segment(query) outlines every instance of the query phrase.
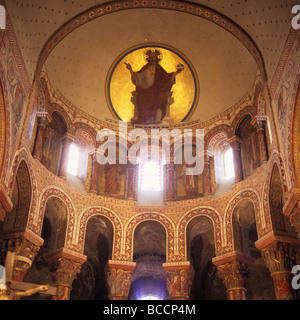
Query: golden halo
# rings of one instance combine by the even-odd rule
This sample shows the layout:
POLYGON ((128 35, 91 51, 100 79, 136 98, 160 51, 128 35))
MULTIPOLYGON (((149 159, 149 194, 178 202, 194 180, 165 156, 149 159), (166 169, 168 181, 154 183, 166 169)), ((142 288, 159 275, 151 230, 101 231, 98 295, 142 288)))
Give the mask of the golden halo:
POLYGON ((149 49, 145 51, 145 59, 148 63, 149 56, 151 52, 154 53, 156 53, 158 60, 159 61, 161 61, 163 57, 163 55, 161 51, 156 48, 151 48, 149 51, 149 49))

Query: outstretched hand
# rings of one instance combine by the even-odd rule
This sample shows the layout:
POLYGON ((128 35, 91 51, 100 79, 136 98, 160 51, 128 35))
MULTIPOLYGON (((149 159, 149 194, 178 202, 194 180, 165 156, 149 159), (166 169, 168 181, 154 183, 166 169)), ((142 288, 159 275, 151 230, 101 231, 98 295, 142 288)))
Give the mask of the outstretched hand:
POLYGON ((127 69, 131 72, 132 72, 132 68, 130 64, 125 62, 123 63, 125 64, 127 69))

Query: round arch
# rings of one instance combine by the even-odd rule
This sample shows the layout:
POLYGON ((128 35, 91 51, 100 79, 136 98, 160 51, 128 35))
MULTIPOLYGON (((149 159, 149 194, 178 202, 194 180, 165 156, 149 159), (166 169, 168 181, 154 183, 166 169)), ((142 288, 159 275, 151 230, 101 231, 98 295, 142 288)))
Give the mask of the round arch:
POLYGON ((46 205, 48 200, 53 197, 57 198, 62 201, 66 208, 67 214, 67 227, 66 232, 65 245, 70 241, 70 237, 71 229, 73 232, 73 228, 75 217, 75 208, 72 201, 65 192, 61 190, 55 186, 48 186, 42 190, 39 197, 39 201, 38 210, 35 211, 32 221, 28 227, 40 235, 41 234, 44 216, 46 205))
MULTIPOLYGON (((11 198, 13 190, 18 168, 19 168, 21 162, 24 161, 28 170, 30 186, 31 190, 31 197, 29 210, 28 214, 27 225, 28 229, 32 223, 38 200, 38 187, 36 179, 34 172, 31 156, 26 148, 23 146, 20 150, 16 151, 12 161, 11 174, 8 186, 8 194, 11 198)), ((34 229, 31 230, 35 231, 34 229)))
POLYGON ((265 225, 264 218, 261 213, 261 203, 260 198, 258 192, 254 189, 243 189, 236 194, 230 201, 227 206, 225 210, 224 223, 224 229, 225 227, 227 237, 225 239, 226 247, 228 251, 234 250, 234 246, 233 223, 233 215, 235 210, 239 204, 243 201, 247 200, 252 202, 255 212, 255 217, 257 228, 258 237, 261 238, 264 234, 263 226, 265 225))
POLYGON ((84 249, 84 244, 87 224, 89 219, 94 216, 101 216, 109 220, 112 225, 113 229, 113 239, 112 256, 112 260, 117 260, 122 259, 122 254, 121 250, 122 246, 122 242, 123 228, 122 223, 117 214, 110 210, 106 208, 102 207, 91 207, 86 209, 79 214, 79 219, 74 224, 72 230, 68 230, 72 233, 70 240, 67 244, 71 248, 76 248, 76 251, 83 253, 84 249), (78 235, 75 233, 79 233, 78 235))
POLYGON ((177 224, 177 228, 176 228, 178 236, 178 254, 182 260, 182 261, 186 261, 187 257, 186 234, 187 227, 189 223, 195 218, 201 216, 207 217, 212 221, 214 230, 214 238, 216 255, 222 254, 223 246, 223 240, 224 236, 222 228, 222 219, 219 213, 216 209, 209 207, 198 207, 190 210, 184 214, 177 224))
POLYGON ((125 226, 124 232, 125 236, 125 248, 124 255, 126 260, 132 261, 133 257, 133 250, 134 232, 136 228, 140 223, 144 221, 149 220, 155 221, 159 223, 165 228, 166 234, 166 261, 169 262, 174 261, 177 252, 176 248, 175 237, 175 227, 173 222, 166 216, 160 213, 154 212, 144 212, 138 214, 134 216, 129 220, 125 226))
POLYGON ((233 135, 237 135, 237 130, 238 132, 239 127, 244 120, 245 119, 248 117, 252 118, 250 119, 252 120, 255 115, 252 106, 248 106, 244 108, 235 116, 231 126, 232 128, 232 133, 233 135))

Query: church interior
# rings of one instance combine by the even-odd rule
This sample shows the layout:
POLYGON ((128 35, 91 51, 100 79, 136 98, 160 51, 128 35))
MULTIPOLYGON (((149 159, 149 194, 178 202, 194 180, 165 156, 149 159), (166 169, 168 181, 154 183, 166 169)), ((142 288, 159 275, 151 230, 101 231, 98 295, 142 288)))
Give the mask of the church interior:
POLYGON ((0 0, 2 25, 0 35, 0 300, 299 300, 299 293, 293 282, 292 268, 300 263, 300 32, 291 25, 296 0, 195 0, 191 1, 171 0, 53 0, 0 0), (149 138, 154 132, 168 132, 169 141, 159 140, 156 150, 149 138), (195 174, 186 174, 193 169, 192 159, 201 159, 202 169, 195 174))

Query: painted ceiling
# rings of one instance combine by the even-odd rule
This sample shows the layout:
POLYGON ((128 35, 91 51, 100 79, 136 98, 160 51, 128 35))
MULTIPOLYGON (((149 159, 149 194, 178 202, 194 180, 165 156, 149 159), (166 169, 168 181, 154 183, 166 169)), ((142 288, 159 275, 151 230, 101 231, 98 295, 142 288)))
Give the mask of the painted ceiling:
MULTIPOLYGON (((200 93, 198 103, 191 120, 207 120, 232 106, 251 90, 257 73, 258 67, 253 57, 247 49, 236 37, 212 22, 184 12, 158 9, 141 9, 120 11, 108 14, 84 24, 67 35, 50 53, 45 62, 45 68, 52 86, 74 105, 98 119, 113 118, 105 100, 105 82, 109 69, 115 60, 122 52, 135 45, 153 42, 172 46, 183 53, 193 65, 199 78, 200 93)), ((275 71, 290 28, 291 8, 297 1, 274 0, 270 1, 250 0, 238 1, 204 0, 195 2, 215 10, 226 16, 246 31, 256 44, 264 60, 267 76, 270 82, 275 71)), ((91 7, 104 3, 104 1, 90 0, 80 1, 59 0, 51 1, 41 0, 37 2, 33 0, 8 0, 6 4, 30 79, 33 79, 39 56, 44 45, 51 35, 70 19, 91 7)))

